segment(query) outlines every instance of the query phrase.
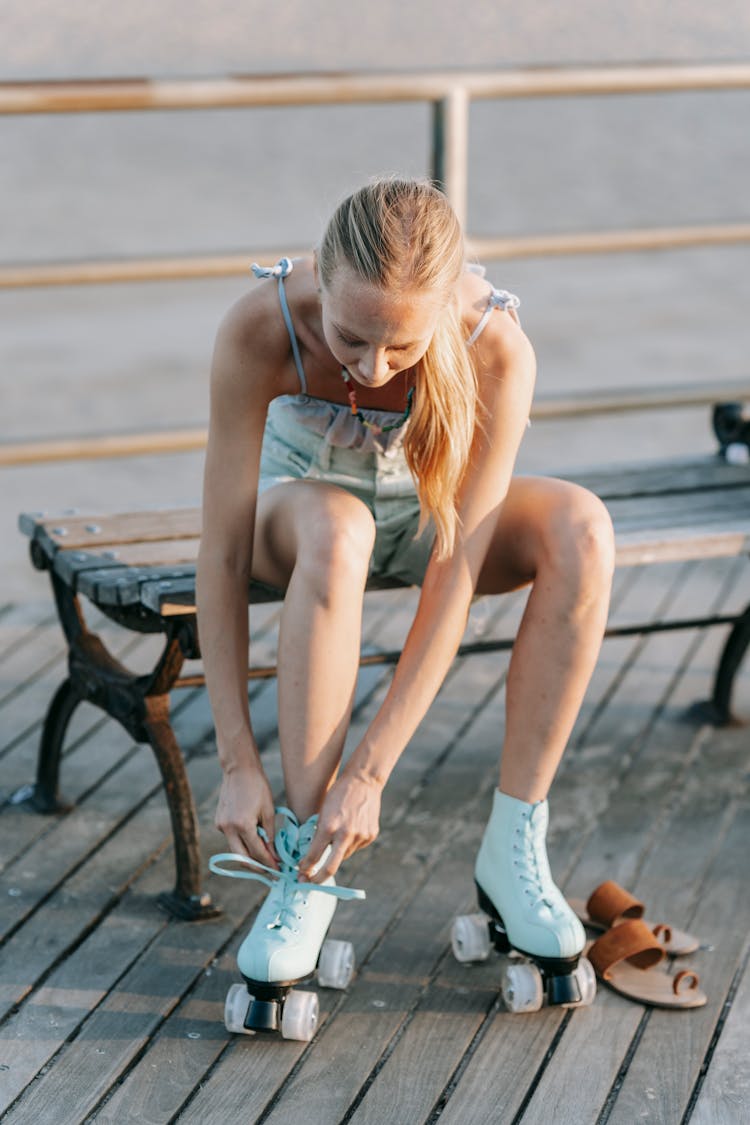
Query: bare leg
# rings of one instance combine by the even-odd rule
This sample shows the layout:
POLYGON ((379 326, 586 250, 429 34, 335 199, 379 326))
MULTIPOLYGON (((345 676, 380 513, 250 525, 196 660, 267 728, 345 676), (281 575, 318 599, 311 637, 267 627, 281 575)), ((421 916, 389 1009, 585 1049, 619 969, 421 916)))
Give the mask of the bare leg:
POLYGON ((359 661, 362 603, 374 537, 374 523, 367 508, 353 495, 330 485, 302 481, 269 490, 259 503, 253 571, 260 579, 287 587, 279 636, 278 661, 279 727, 287 802, 302 823, 317 812, 338 769, 349 723, 359 661))
POLYGON ((531 803, 545 799, 579 711, 599 651, 608 609, 614 558, 613 536, 608 513, 597 497, 572 484, 539 478, 520 478, 513 481, 477 586, 478 593, 499 593, 533 582, 532 588, 512 654, 506 690, 506 727, 500 774, 500 790, 510 796, 531 803))

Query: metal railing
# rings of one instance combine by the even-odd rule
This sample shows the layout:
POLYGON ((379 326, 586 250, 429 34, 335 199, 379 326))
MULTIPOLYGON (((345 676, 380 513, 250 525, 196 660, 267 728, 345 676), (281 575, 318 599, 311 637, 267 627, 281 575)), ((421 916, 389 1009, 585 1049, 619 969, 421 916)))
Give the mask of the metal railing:
MULTIPOLYGON (((503 72, 442 72, 421 74, 248 76, 187 80, 131 80, 0 83, 0 114, 67 114, 136 111, 194 110, 233 107, 304 106, 372 103, 427 102, 432 106, 431 176, 443 187, 465 226, 467 207, 469 113, 473 100, 750 89, 750 63, 520 70, 503 72)), ((246 274, 248 261, 281 255, 263 246, 232 255, 208 255, 7 265, 0 267, 0 289, 221 277, 246 274)), ((586 253, 608 253, 750 242, 749 222, 518 237, 466 237, 470 253, 483 260, 586 253)), ((80 441, 28 443, 0 446, 0 465, 31 463, 75 457, 109 457, 199 448, 206 439, 201 430, 84 439, 80 441)), ((672 390, 659 405, 694 405, 705 393, 692 386, 681 396, 672 390)), ((593 410, 637 409, 630 396, 608 395, 593 410)), ((560 404, 557 416, 586 410, 585 403, 560 404)), ((541 416, 551 417, 556 407, 549 401, 541 416)))

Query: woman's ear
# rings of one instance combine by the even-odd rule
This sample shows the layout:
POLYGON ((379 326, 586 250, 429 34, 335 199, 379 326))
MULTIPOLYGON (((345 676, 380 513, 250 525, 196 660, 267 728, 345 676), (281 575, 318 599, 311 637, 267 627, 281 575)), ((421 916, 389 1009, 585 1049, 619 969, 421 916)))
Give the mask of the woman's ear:
POLYGON ((314 250, 313 255, 313 274, 315 286, 318 292, 322 291, 321 290, 317 254, 314 250))

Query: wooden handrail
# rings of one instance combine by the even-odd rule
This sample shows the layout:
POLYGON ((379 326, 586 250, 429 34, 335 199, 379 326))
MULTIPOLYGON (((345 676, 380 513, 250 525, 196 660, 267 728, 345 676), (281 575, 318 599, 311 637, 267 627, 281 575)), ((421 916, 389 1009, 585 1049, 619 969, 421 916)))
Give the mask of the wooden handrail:
POLYGON ((463 72, 443 71, 412 74, 366 74, 332 73, 309 75, 245 75, 197 79, 134 79, 22 82, 0 83, 0 114, 30 114, 197 109, 254 106, 313 105, 371 102, 438 101, 461 89, 472 99, 519 98, 740 89, 750 87, 750 64, 744 63, 721 64, 546 68, 485 72, 463 72))
MULTIPOLYGON (((97 260, 0 266, 0 289, 109 284, 113 283, 217 278, 248 275, 250 262, 274 263, 283 255, 298 257, 310 254, 310 247, 294 249, 263 249, 223 255, 203 255, 132 259, 97 260)), ((728 245, 750 242, 750 223, 736 223, 674 227, 550 234, 501 238, 467 238, 468 255, 484 262, 546 256, 611 253, 674 249, 711 245, 728 245)))
MULTIPOLYGON (((740 380, 722 380, 710 385, 701 384, 638 388, 634 390, 619 388, 602 391, 575 391, 560 395, 539 396, 533 404, 531 416, 534 421, 548 421, 604 414, 708 406, 721 401, 750 400, 750 378, 740 380)), ((0 444, 0 467, 7 467, 63 461, 94 460, 122 457, 198 451, 205 447, 207 436, 206 428, 187 429, 0 444)))

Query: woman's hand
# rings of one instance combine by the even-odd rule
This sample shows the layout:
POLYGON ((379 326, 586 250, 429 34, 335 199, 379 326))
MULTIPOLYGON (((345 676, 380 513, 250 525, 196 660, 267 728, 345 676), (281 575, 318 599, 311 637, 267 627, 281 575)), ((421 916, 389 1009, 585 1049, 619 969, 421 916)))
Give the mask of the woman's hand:
POLYGON ((270 786, 260 763, 251 762, 225 770, 215 818, 216 827, 226 836, 230 851, 246 855, 278 870, 279 862, 274 845, 274 800, 270 786), (263 828, 268 838, 267 844, 258 833, 258 827, 263 828))
POLYGON ((317 829, 308 852, 300 864, 300 877, 320 883, 337 871, 341 863, 353 853, 373 842, 378 834, 382 787, 380 783, 366 776, 344 772, 328 791, 320 811, 317 829), (325 861, 316 872, 312 872, 330 844, 331 850, 325 861))

